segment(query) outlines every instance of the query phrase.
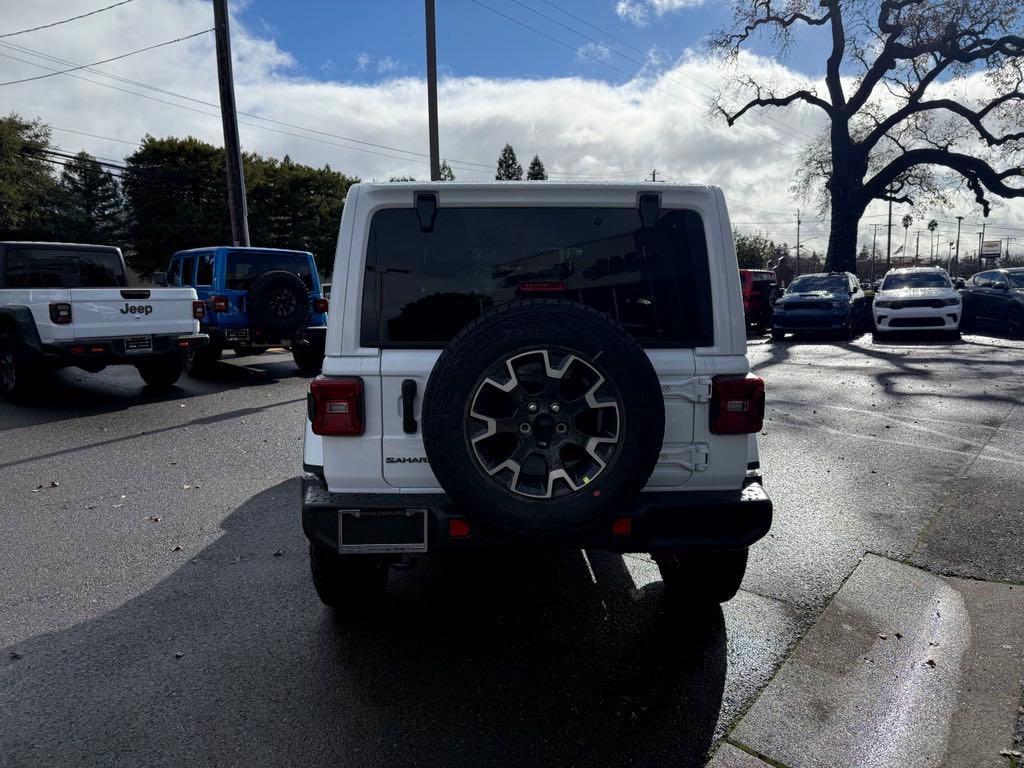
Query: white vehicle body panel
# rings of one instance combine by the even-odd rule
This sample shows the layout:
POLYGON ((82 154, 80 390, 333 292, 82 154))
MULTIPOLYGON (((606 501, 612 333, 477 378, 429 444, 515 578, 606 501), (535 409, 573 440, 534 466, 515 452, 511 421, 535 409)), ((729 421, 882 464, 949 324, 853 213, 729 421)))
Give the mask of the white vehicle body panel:
MULTIPOLYGON (((944 287, 901 288, 890 290, 880 290, 875 295, 872 309, 875 329, 879 331, 897 330, 902 331, 924 330, 941 331, 955 331, 959 329, 962 312, 961 298, 957 290, 950 284, 944 287), (938 306, 928 306, 929 303, 934 303, 946 301, 953 303, 938 306), (899 302, 898 306, 885 306, 893 302, 899 302), (941 320, 941 324, 936 324, 936 319, 941 320)), ((941 270, 925 270, 909 270, 907 271, 937 272, 945 276, 945 272, 941 270)))
POLYGON ((442 492, 425 458, 421 432, 403 433, 401 385, 407 378, 416 382, 415 420, 422 422, 420 408, 427 381, 441 351, 437 349, 380 349, 360 346, 364 273, 367 268, 367 249, 372 215, 383 208, 411 208, 416 191, 437 191, 439 207, 635 207, 640 192, 660 193, 662 207, 695 210, 703 219, 709 262, 714 344, 709 347, 647 350, 661 382, 666 411, 665 437, 659 460, 645 490, 734 490, 741 486, 749 461, 756 460, 756 442, 748 435, 725 436, 709 434, 710 378, 722 374, 745 375, 749 370, 740 283, 730 223, 721 189, 703 186, 527 183, 467 184, 446 182, 439 184, 396 183, 352 186, 346 200, 336 254, 333 281, 335 299, 345 303, 329 316, 323 376, 362 376, 365 396, 365 434, 359 437, 321 437, 313 434, 307 419, 304 464, 321 467, 330 492, 442 492))

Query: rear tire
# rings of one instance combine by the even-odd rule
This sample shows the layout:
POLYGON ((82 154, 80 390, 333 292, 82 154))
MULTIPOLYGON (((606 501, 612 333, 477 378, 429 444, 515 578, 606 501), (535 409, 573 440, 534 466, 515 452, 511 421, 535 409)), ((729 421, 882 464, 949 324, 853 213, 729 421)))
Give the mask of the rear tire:
POLYGON ((662 575, 666 597, 674 603, 696 604, 723 603, 732 599, 739 590, 744 577, 748 558, 748 549, 731 551, 703 552, 660 552, 652 554, 662 575))
POLYGON ((389 557, 376 555, 351 555, 343 556, 323 546, 311 544, 309 552, 312 579, 315 590, 321 602, 339 614, 357 612, 364 613, 376 606, 380 606, 387 597, 387 579, 391 561, 389 557))
POLYGON ((159 390, 167 390, 174 386, 180 377, 184 367, 184 362, 181 356, 173 355, 168 357, 145 362, 138 365, 137 369, 141 377, 148 387, 159 390))
POLYGON ((323 363, 323 352, 313 348, 292 347, 292 353, 293 359, 301 374, 309 376, 313 376, 319 374, 322 369, 323 363))
POLYGON ((190 376, 198 378, 210 375, 221 357, 222 351, 220 346, 211 343, 206 346, 190 350, 185 355, 184 367, 190 376))
POLYGON ((19 352, 12 337, 5 334, 0 336, 0 397, 15 399, 20 399, 33 390, 39 383, 43 375, 43 369, 27 360, 19 352))

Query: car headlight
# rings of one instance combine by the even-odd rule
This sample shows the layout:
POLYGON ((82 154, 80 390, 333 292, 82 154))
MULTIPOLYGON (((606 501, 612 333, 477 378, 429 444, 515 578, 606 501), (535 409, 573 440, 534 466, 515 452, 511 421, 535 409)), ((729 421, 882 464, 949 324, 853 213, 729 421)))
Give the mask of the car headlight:
POLYGON ((878 300, 874 302, 874 306, 879 307, 886 308, 891 307, 891 302, 883 300, 878 300))
POLYGON ((958 305, 962 302, 958 296, 954 298, 948 298, 943 300, 943 306, 953 306, 958 305))

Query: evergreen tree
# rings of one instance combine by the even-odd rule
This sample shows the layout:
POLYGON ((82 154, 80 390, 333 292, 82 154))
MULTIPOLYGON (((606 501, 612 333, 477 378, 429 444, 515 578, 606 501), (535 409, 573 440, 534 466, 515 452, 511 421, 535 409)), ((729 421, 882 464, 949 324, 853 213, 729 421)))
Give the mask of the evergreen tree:
POLYGON ((518 160, 512 145, 507 143, 498 158, 497 169, 495 179, 500 181, 504 180, 519 181, 523 180, 523 169, 518 160))
POLYGON ((455 181, 455 175, 447 160, 443 160, 440 167, 440 180, 445 181, 455 181))
POLYGON ((538 155, 535 154, 529 166, 526 176, 527 180, 547 180, 548 177, 543 162, 538 155))
POLYGON ((119 183, 109 171, 104 170, 90 154, 82 152, 66 163, 60 179, 60 204, 57 219, 57 234, 63 241, 122 246, 125 233, 124 199, 119 183))

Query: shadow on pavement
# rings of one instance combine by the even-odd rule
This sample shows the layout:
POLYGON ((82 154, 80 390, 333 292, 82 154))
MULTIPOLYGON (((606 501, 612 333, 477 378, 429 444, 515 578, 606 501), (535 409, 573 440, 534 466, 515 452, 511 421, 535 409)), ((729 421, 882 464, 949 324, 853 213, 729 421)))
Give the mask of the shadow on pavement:
POLYGON ((637 590, 620 556, 571 553, 426 561, 415 569, 392 571, 392 599, 383 616, 344 626, 317 602, 308 580, 308 564, 295 510, 298 488, 288 481, 255 496, 224 520, 224 535, 200 553, 182 553, 187 560, 164 580, 116 610, 56 633, 37 636, 5 649, 0 660, 0 753, 13 764, 181 765, 185 764, 314 765, 622 765, 699 765, 712 742, 726 675, 726 633, 721 609, 672 620, 663 612, 659 583, 637 590))
POLYGON ((179 402, 199 396, 257 386, 264 386, 293 379, 309 379, 297 370, 290 356, 266 355, 242 359, 231 357, 218 364, 210 376, 195 379, 184 373, 174 387, 167 391, 157 391, 145 385, 132 366, 113 366, 96 375, 74 368, 67 368, 44 376, 37 390, 16 403, 0 400, 0 432, 9 429, 53 423, 75 418, 115 413, 139 405, 179 402))

